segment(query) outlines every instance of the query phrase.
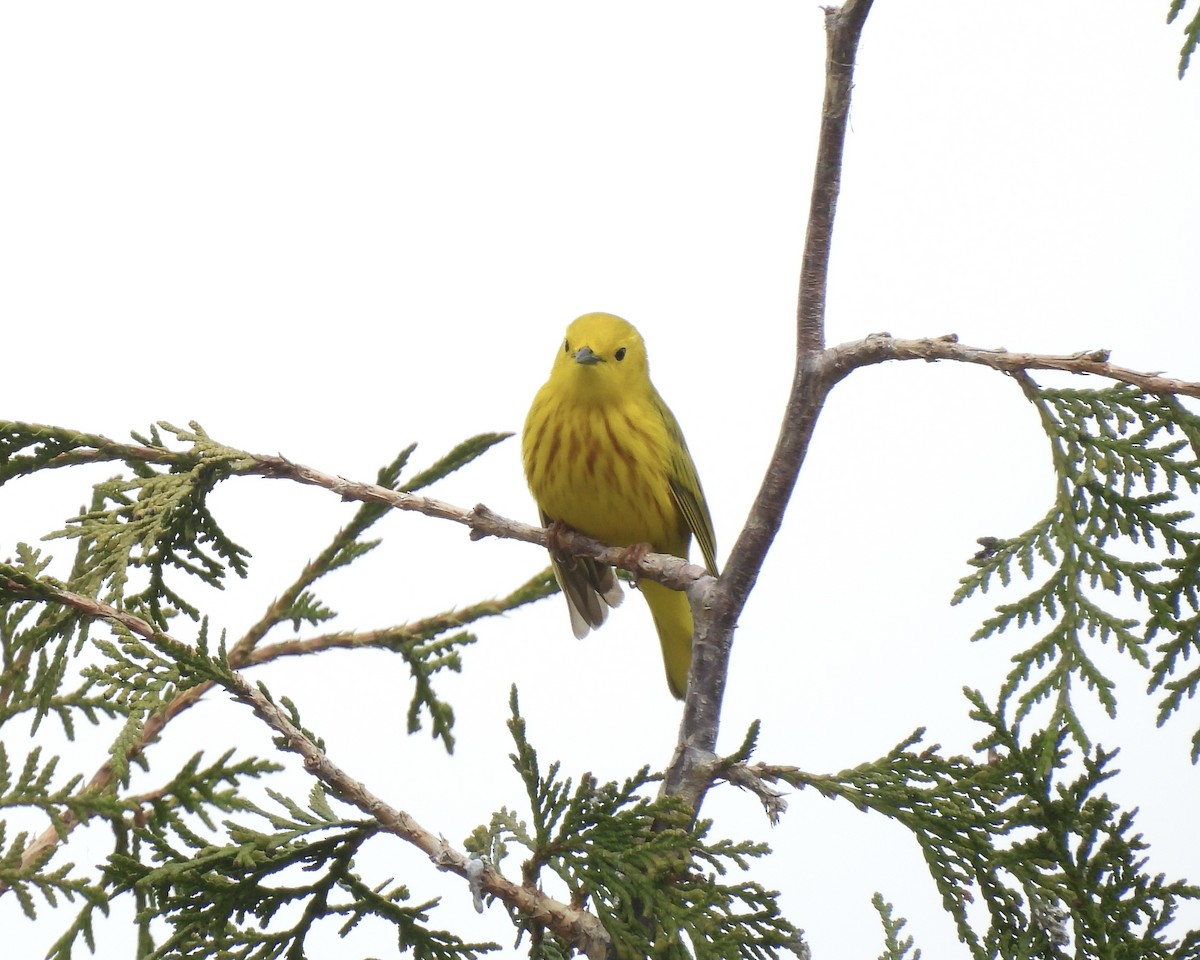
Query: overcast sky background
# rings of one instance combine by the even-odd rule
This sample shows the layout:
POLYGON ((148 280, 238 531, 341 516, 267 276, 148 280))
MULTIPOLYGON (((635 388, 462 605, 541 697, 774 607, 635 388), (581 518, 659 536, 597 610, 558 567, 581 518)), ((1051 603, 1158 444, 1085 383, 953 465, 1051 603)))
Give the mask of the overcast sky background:
MULTIPOLYGON (((421 467, 472 433, 518 430, 569 320, 592 309, 618 312, 645 334, 655 382, 680 419, 707 490, 723 560, 745 517, 771 453, 791 372, 796 280, 822 89, 824 41, 820 7, 800 3, 222 3, 204 4, 6 4, 0 10, 0 417, 64 425, 121 438, 158 420, 199 421, 217 440, 363 481, 412 441, 421 467)), ((1200 380, 1196 298, 1200 76, 1175 79, 1181 29, 1164 25, 1167 2, 879 2, 861 47, 829 284, 829 342, 883 330, 910 337, 956 333, 969 344, 1054 353, 1108 346, 1119 364, 1200 380)), ((878 757, 920 725, 950 752, 967 752, 982 731, 968 721, 962 685, 997 691, 1009 656, 1033 635, 967 643, 992 598, 951 609, 947 603, 980 535, 1013 536, 1044 514, 1053 492, 1046 440, 1014 383, 984 369, 910 363, 863 370, 838 387, 824 413, 789 514, 739 626, 720 746, 732 751, 753 719, 764 720, 758 759, 829 773, 878 757)), ((402 730, 410 691, 402 664, 384 654, 332 654, 259 672, 272 692, 292 697, 337 764, 454 845, 502 804, 525 809, 503 726, 510 683, 518 685, 531 739, 544 759, 609 780, 668 763, 678 726, 648 614, 635 595, 598 635, 576 643, 559 598, 480 627, 461 676, 441 681, 459 716, 456 756, 402 730)), ((769 829, 754 798, 723 786, 705 804, 717 835, 766 839, 777 851, 758 871, 821 958, 877 957, 882 939, 869 896, 882 890, 930 958, 967 956, 906 831, 809 793, 794 794, 782 825, 769 829)), ((459 526, 399 513, 377 525, 385 546, 319 588, 345 629, 379 628, 508 591, 546 564, 528 544, 469 540, 459 526)), ((1100 742, 1126 744, 1110 794, 1139 815, 1156 870, 1200 880, 1199 773, 1186 760, 1196 710, 1157 733, 1143 681, 1104 648, 1096 657, 1121 675, 1119 722, 1095 721, 1100 742)), ((324 491, 251 478, 226 485, 213 500, 226 532, 253 550, 252 576, 211 600, 214 625, 237 637, 354 510, 324 491)), ((19 481, 0 489, 0 555, 63 524, 110 469, 19 481)), ((461 881, 434 873, 416 851, 385 838, 359 866, 448 901, 442 923, 469 939, 513 940, 500 906, 477 918, 461 881)), ((196 748, 271 753, 267 731, 243 708, 215 697, 172 725, 153 755, 162 778, 196 748)), ((439 498, 533 521, 514 438, 433 491, 439 498)), ((0 923, 14 956, 40 956, 69 918, 44 907, 33 925, 4 897, 0 923)), ((104 827, 75 834, 60 860, 94 864, 109 848, 104 827)), ((390 955, 392 940, 365 926, 347 948, 330 941, 324 956, 390 955)), ((129 956, 126 914, 101 932, 99 957, 129 956)), ((80 770, 93 771, 112 732, 82 731, 80 770)), ((49 544, 65 573, 69 549, 49 544)))

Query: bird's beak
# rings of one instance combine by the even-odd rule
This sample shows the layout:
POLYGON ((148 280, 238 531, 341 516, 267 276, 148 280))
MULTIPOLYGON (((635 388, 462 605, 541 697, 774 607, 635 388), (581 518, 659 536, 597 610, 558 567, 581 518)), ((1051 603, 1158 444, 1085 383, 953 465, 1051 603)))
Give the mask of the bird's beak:
POLYGON ((586 365, 592 365, 598 363, 603 362, 603 358, 592 352, 589 346, 585 345, 577 350, 573 355, 574 360, 578 363, 586 365))

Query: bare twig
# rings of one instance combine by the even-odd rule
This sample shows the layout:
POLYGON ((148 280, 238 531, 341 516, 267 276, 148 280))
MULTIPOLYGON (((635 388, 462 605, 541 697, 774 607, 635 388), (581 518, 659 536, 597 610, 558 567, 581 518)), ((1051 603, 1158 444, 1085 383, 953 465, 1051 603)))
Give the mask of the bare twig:
POLYGON ((834 220, 841 179, 841 174, 858 42, 873 0, 847 0, 842 7, 824 7, 827 47, 825 89, 805 240, 802 255, 797 309, 798 355, 819 351, 823 348, 827 281, 834 220))
POLYGON ((826 352, 825 360, 832 378, 840 379, 854 369, 889 360, 946 360, 978 364, 1003 372, 1050 370, 1079 375, 1090 374, 1133 385, 1148 393, 1200 397, 1200 384, 1164 376, 1160 373, 1137 371, 1111 363, 1109 350, 1099 349, 1064 355, 1051 355, 1008 351, 1002 348, 978 348, 959 343, 955 334, 923 339, 897 339, 888 334, 876 334, 861 340, 835 346, 826 352))
MULTIPOLYGON (((393 490, 379 485, 348 480, 291 461, 279 456, 249 455, 249 464, 237 472, 245 474, 287 479, 328 489, 345 500, 385 504, 396 509, 421 513, 426 516, 454 521, 470 528, 470 537, 476 540, 491 536, 547 546, 546 529, 512 520, 496 514, 483 504, 467 509, 435 499, 393 490)), ((556 547, 574 556, 589 557, 682 590, 690 589, 698 581, 712 579, 704 568, 667 554, 648 554, 641 558, 625 549, 608 546, 565 528, 556 540, 556 547)))

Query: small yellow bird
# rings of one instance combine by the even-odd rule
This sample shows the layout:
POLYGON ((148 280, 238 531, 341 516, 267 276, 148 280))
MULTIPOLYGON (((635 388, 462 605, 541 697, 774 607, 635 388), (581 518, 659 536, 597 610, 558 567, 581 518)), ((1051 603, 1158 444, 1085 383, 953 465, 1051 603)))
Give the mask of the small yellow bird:
MULTIPOLYGON (((687 558, 692 535, 697 538, 708 572, 717 575, 713 526, 699 478, 678 423, 650 381, 645 343, 633 325, 609 313, 588 313, 570 323, 547 382, 537 393, 524 426, 522 450, 525 474, 545 526, 558 521, 593 539, 618 547, 648 544, 652 551, 687 558)), ((554 572, 567 601, 574 635, 581 638, 604 622, 609 608, 617 606, 624 596, 611 567, 586 559, 572 557, 550 550, 554 572)), ((670 692, 682 699, 690 666, 693 623, 687 595, 647 579, 639 585, 652 613, 661 644, 670 692)))

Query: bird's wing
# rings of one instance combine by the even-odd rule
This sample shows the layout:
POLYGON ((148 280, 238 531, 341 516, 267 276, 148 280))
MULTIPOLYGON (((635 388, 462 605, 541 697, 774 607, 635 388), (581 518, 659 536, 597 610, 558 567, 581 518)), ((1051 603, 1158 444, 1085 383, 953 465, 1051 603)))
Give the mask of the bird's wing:
POLYGON ((677 421, 660 397, 655 396, 655 400, 660 409, 671 441, 672 459, 669 478, 671 499, 682 517, 688 529, 698 542, 708 571, 715 576, 719 573, 715 558, 715 536, 711 516, 695 466, 677 421))

